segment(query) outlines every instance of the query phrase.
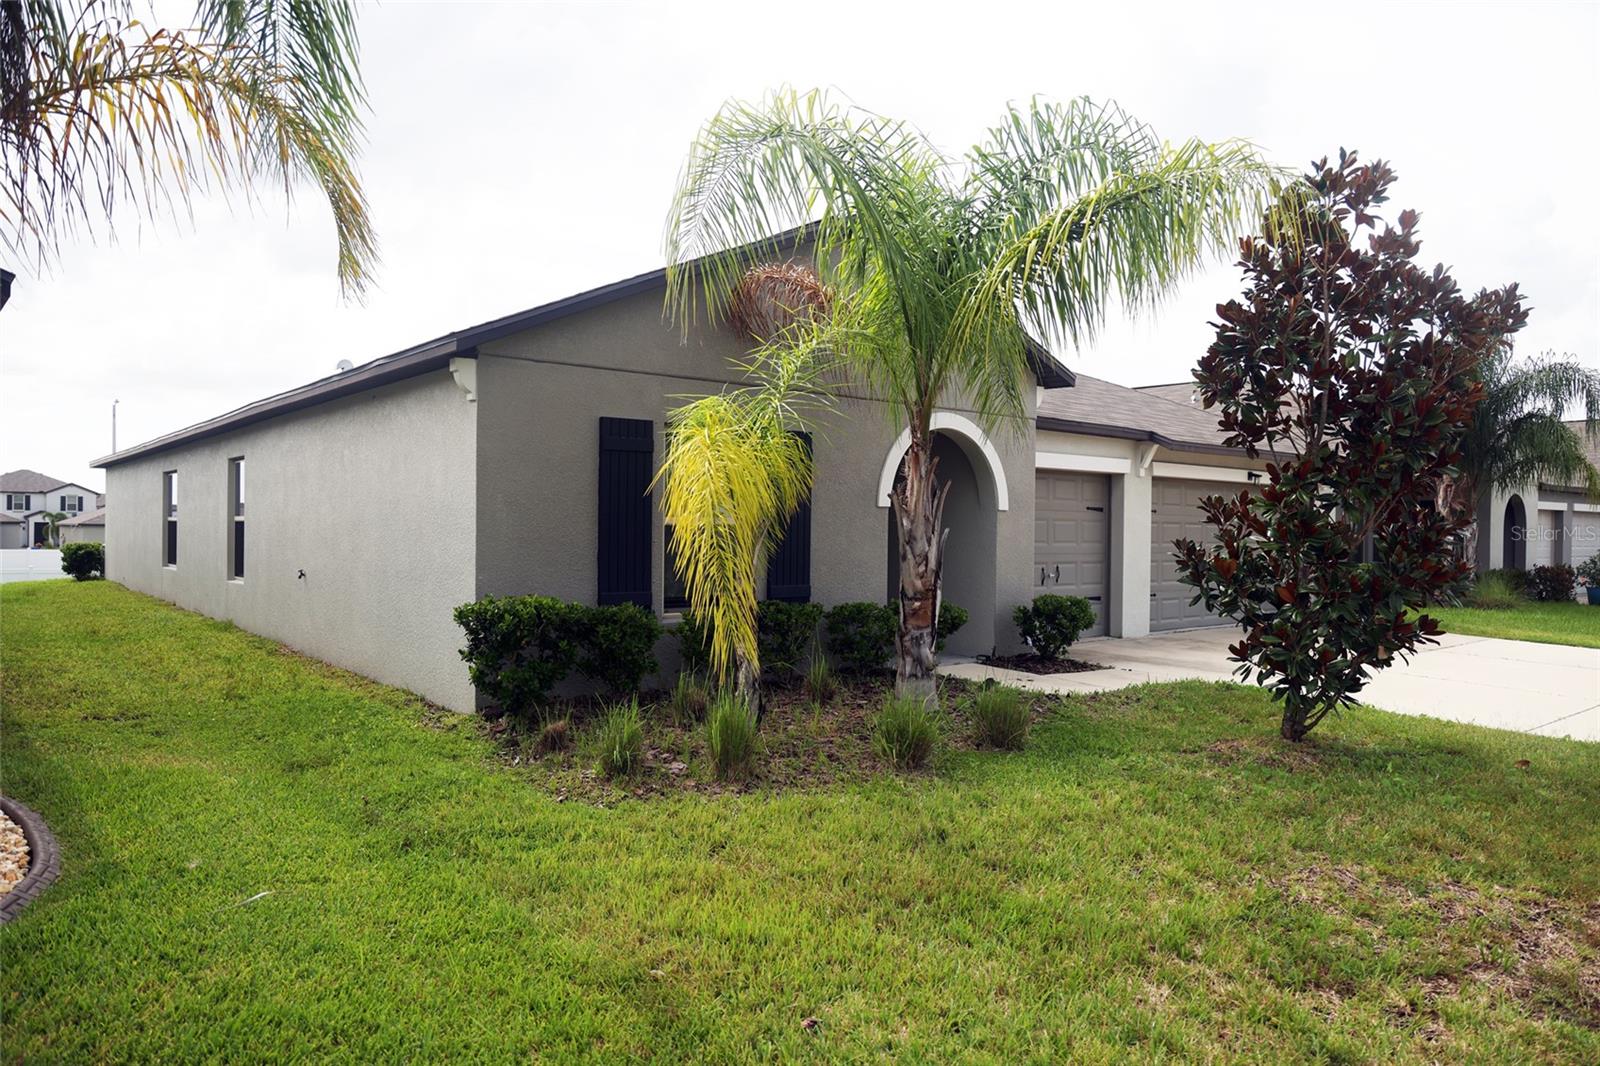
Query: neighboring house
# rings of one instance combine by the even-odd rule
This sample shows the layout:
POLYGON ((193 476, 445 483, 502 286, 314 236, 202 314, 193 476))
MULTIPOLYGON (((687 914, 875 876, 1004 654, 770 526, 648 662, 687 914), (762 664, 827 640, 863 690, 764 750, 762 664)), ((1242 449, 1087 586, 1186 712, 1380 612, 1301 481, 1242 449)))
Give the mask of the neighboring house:
POLYGON ((25 525, 21 517, 5 512, 0 512, 0 549, 13 549, 26 547, 25 540, 25 525))
POLYGON ((105 542, 105 512, 103 508, 69 519, 61 521, 58 526, 58 536, 60 543, 105 542))
MULTIPOLYGON (((662 317, 663 272, 657 271, 441 337, 103 458, 112 505, 105 514, 109 577, 458 709, 474 705, 451 609, 487 594, 542 593, 590 603, 636 602, 671 621, 683 600, 666 554, 670 534, 647 493, 661 457, 664 416, 685 397, 738 384, 729 364, 748 344, 724 330, 696 329, 686 342, 662 317)), ((1214 418, 1181 399, 1072 374, 1037 347, 1026 421, 1013 432, 985 435, 972 411, 954 402, 934 416, 941 476, 951 481, 944 595, 972 618, 948 643, 953 656, 1017 649, 1011 609, 1043 591, 1085 595, 1097 608, 1095 633, 1121 637, 1225 622, 1188 603, 1193 591, 1177 582, 1170 541, 1180 536, 1210 537, 1197 504, 1204 495, 1244 489, 1263 466, 1224 446, 1214 418)), ((881 405, 855 397, 816 432, 814 498, 793 524, 768 573, 768 596, 830 604, 888 597, 896 568, 887 499, 909 439, 881 405)))
MULTIPOLYGON (((1540 483, 1512 491, 1494 490, 1479 504, 1478 569, 1499 568, 1527 569, 1537 565, 1564 564, 1575 566, 1600 553, 1600 502, 1589 497, 1583 486, 1540 483)), ((1600 438, 1587 435, 1583 421, 1567 422, 1568 427, 1585 442, 1591 463, 1600 464, 1600 438)))
POLYGON ((14 534, 11 523, 6 523, 3 547, 30 547, 49 541, 48 513, 65 513, 70 519, 104 506, 104 497, 81 485, 65 482, 58 478, 25 469, 0 474, 0 512, 18 520, 19 528, 14 534))

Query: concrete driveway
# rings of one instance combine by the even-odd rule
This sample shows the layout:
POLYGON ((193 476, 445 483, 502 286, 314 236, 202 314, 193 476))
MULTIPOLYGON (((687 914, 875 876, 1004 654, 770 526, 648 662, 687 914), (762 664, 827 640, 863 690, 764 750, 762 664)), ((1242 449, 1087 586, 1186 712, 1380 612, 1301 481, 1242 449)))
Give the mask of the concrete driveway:
MULTIPOLYGON (((1600 650, 1509 640, 1448 634, 1416 655, 1377 674, 1364 691, 1363 703, 1404 714, 1423 715, 1518 731, 1593 741, 1600 740, 1600 650)), ((1107 666, 1107 670, 1040 676, 963 661, 940 668, 943 673, 975 679, 992 677, 1027 688, 1063 692, 1106 691, 1144 682, 1192 679, 1235 680, 1225 648, 1238 637, 1231 626, 1127 639, 1091 639, 1074 645, 1073 657, 1107 666)))

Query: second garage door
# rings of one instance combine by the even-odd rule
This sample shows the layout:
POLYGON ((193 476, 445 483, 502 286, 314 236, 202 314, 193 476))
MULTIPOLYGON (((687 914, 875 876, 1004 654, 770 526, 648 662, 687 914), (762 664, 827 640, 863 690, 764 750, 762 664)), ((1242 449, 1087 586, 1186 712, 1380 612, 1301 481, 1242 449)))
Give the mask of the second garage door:
POLYGON ((1035 567, 1031 577, 1035 595, 1046 592, 1080 596, 1088 599, 1096 612, 1095 626, 1082 636, 1105 635, 1108 600, 1109 544, 1108 525, 1109 479, 1104 475, 1058 472, 1039 472, 1036 479, 1036 510, 1035 567))
POLYGON ((1175 539, 1187 538, 1207 546, 1214 540, 1214 529, 1205 522, 1199 503, 1204 496, 1237 493, 1240 486, 1227 483, 1157 478, 1153 483, 1151 599, 1150 629, 1156 631, 1231 624, 1231 620, 1211 614, 1202 604, 1189 604, 1196 590, 1180 581, 1172 545, 1175 539))

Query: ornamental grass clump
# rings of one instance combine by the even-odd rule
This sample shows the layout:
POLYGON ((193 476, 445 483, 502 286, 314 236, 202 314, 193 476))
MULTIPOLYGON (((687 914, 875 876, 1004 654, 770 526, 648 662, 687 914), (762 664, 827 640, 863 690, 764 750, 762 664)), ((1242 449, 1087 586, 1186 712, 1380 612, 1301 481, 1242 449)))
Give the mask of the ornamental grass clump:
POLYGON ((917 697, 889 696, 874 723, 873 748, 879 756, 899 769, 914 769, 924 765, 934 750, 938 737, 938 726, 932 705, 917 697))
POLYGON ((1503 571, 1488 571, 1479 576, 1467 598, 1467 605, 1473 608, 1495 610, 1510 610, 1527 601, 1512 580, 1503 571))
POLYGON ((669 700, 669 708, 673 724, 680 727, 692 726, 705 718, 710 701, 710 691, 705 682, 696 674, 686 670, 679 673, 669 700))
POLYGON ((725 691, 718 694, 711 706, 707 720, 707 739, 714 769, 718 779, 727 780, 743 777, 747 773, 755 750, 757 726, 755 716, 749 705, 734 692, 725 691))
POLYGON ((607 778, 626 776, 639 767, 643 756, 643 729, 637 698, 611 705, 601 723, 598 741, 599 752, 598 769, 607 778))
POLYGON ((971 705, 971 713, 977 742, 981 745, 1006 750, 1020 750, 1025 747, 1031 720, 1031 709, 1020 690, 1012 687, 995 685, 983 688, 976 694, 971 705))
POLYGON ((832 702, 838 691, 838 679, 819 643, 814 642, 810 654, 810 659, 804 681, 804 685, 807 698, 814 708, 821 708, 832 702))

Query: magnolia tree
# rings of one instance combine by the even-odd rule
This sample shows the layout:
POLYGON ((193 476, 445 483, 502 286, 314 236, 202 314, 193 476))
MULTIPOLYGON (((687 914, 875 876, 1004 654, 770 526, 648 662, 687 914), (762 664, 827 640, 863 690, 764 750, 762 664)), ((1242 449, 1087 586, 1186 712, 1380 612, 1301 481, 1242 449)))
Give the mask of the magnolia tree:
POLYGON ((1393 227, 1375 214, 1395 176, 1390 167, 1342 151, 1336 165, 1324 160, 1304 179, 1296 226, 1264 225, 1265 234, 1241 241, 1246 293, 1218 308, 1217 336, 1195 373, 1205 407, 1218 407, 1228 442, 1255 458, 1268 453, 1267 481, 1257 492, 1204 500, 1205 519, 1217 530, 1213 545, 1175 541, 1182 576, 1208 608, 1238 621, 1245 636, 1229 650, 1242 678, 1253 676, 1283 705, 1281 736, 1298 742, 1333 710, 1353 701, 1374 672, 1439 634, 1437 621, 1419 610, 1469 573, 1454 546, 1470 510, 1455 499, 1463 436, 1483 391, 1476 372, 1479 359, 1502 348, 1527 319, 1515 285, 1465 298, 1443 268, 1418 266, 1417 212, 1402 211, 1393 227))

